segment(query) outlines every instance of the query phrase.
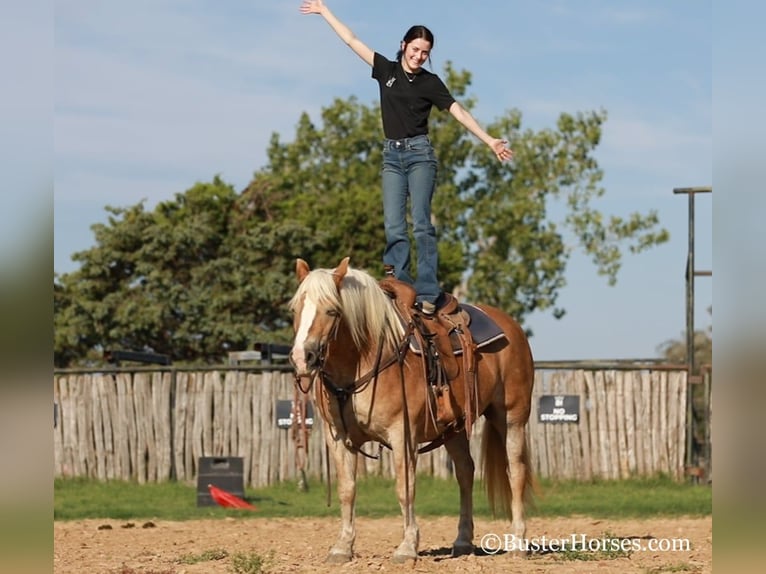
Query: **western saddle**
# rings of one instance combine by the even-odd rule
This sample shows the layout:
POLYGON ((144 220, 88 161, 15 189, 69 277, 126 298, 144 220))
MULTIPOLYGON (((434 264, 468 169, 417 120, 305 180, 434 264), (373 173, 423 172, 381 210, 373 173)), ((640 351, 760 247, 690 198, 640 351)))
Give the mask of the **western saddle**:
POLYGON ((474 422, 478 416, 477 410, 476 345, 469 327, 471 317, 452 295, 445 294, 446 302, 431 315, 418 310, 415 306, 416 293, 412 285, 387 276, 379 284, 392 300, 403 324, 410 337, 410 349, 422 358, 421 365, 436 407, 435 420, 438 426, 447 432, 460 430, 464 427, 469 436, 474 422))

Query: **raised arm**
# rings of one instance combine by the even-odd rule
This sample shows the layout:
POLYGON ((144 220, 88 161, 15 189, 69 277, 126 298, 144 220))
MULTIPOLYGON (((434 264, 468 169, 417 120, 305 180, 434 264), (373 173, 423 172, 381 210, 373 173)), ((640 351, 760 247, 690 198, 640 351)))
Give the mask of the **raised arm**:
POLYGON ((357 38, 350 28, 338 20, 322 0, 305 0, 299 9, 302 14, 320 14, 327 22, 340 38, 363 60, 369 65, 373 66, 374 52, 370 48, 357 38))
POLYGON ((471 114, 456 101, 449 107, 449 112, 466 128, 479 139, 491 148, 493 152, 500 161, 509 160, 513 158, 513 151, 507 147, 507 140, 495 138, 486 133, 471 114))

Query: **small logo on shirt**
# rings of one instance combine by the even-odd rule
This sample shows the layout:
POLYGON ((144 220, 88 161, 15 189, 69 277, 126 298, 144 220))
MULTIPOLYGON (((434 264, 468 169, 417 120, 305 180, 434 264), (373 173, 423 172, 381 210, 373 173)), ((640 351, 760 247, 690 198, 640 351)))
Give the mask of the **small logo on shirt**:
POLYGON ((388 79, 385 85, 390 88, 394 83, 396 80, 396 78, 392 76, 392 77, 388 79))

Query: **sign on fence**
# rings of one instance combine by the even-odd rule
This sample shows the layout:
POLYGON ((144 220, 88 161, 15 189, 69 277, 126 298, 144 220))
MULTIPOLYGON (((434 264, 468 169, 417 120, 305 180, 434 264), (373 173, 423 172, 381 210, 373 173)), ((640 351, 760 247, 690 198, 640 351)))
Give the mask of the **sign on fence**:
POLYGON ((545 423, 552 422, 579 422, 579 395, 543 395, 539 397, 538 410, 538 420, 545 423))
MULTIPOLYGON (((290 400, 276 400, 276 414, 277 426, 280 428, 291 428, 293 423, 294 401, 290 400)), ((313 425, 313 409, 312 404, 307 402, 306 405, 306 419, 305 421, 306 427, 311 428, 313 425)))

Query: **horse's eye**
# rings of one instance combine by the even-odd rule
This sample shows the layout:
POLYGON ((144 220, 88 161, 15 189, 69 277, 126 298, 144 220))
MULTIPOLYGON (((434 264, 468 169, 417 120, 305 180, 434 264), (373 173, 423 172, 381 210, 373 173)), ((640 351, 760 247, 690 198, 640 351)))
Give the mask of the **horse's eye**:
POLYGON ((340 316, 340 314, 339 310, 335 309, 330 309, 326 311, 327 315, 334 318, 340 316))

